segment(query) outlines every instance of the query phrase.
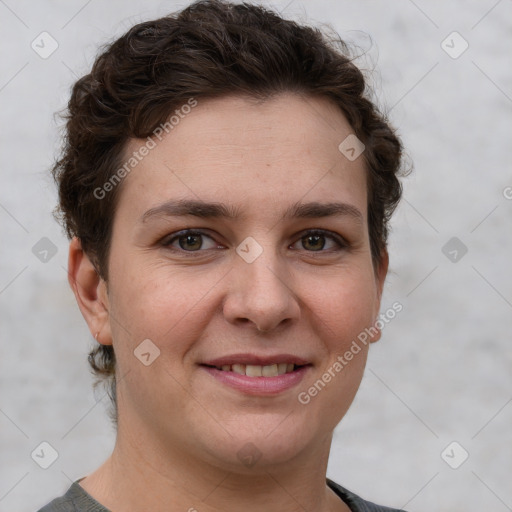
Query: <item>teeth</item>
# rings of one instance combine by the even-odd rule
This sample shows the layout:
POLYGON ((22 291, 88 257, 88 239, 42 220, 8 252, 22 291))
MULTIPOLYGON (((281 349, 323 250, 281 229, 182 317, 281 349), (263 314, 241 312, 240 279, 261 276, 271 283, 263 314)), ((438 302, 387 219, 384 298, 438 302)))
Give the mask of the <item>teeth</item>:
POLYGON ((245 372, 247 376, 254 377, 261 377, 262 375, 262 366, 252 365, 246 365, 246 369, 245 372))
POLYGON ((280 363, 278 364, 274 364, 262 366, 260 365, 246 365, 242 364, 224 365, 216 368, 223 371, 231 371, 238 374, 253 377, 273 377, 294 371, 295 365, 292 363, 280 363))
POLYGON ((232 371, 241 375, 246 375, 245 366, 246 365, 239 364, 236 364, 232 365, 232 371))
POLYGON ((270 365, 264 366, 262 368, 262 372, 261 372, 263 377, 271 377, 278 376, 278 368, 277 364, 272 364, 274 365, 270 365))

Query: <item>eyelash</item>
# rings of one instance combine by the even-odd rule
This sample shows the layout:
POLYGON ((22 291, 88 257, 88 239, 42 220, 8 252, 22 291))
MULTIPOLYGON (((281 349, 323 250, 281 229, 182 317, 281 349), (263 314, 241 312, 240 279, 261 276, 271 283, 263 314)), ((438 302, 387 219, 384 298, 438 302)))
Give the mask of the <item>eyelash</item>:
MULTIPOLYGON (((302 249, 309 253, 331 253, 345 250, 349 248, 349 243, 340 236, 330 231, 319 229, 311 229, 302 232, 297 240, 292 245, 309 236, 322 236, 335 242, 338 246, 338 248, 324 250, 323 248, 317 251, 310 251, 302 249)), ((211 249, 199 249, 195 251, 190 251, 180 248, 171 247, 171 244, 175 241, 186 236, 199 236, 213 239, 210 235, 200 230, 186 229, 173 234, 163 239, 161 243, 162 246, 171 250, 189 255, 198 256, 206 251, 211 249)))

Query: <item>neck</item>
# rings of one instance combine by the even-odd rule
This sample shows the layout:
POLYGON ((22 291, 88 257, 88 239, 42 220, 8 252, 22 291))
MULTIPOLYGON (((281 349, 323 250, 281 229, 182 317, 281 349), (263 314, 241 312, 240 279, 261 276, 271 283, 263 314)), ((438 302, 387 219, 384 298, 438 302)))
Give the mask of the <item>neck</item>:
POLYGON ((115 447, 110 458, 95 472, 81 481, 80 485, 96 500, 112 511, 122 510, 128 512, 145 509, 160 512, 171 510, 214 512, 239 509, 248 512, 265 510, 269 512, 283 512, 303 510, 310 512, 345 511, 350 510, 334 492, 327 487, 325 478, 332 435, 328 436, 310 449, 297 456, 295 460, 276 466, 270 466, 246 468, 239 472, 211 465, 193 454, 181 452, 180 447, 165 447, 165 451, 153 443, 146 443, 135 437, 119 432, 115 447))

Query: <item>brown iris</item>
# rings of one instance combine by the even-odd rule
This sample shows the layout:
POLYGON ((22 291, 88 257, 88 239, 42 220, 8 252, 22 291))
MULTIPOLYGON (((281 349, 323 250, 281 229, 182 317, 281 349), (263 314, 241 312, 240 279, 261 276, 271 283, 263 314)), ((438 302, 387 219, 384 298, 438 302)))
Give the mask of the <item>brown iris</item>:
POLYGON ((325 236, 316 234, 306 235, 302 240, 302 244, 305 249, 312 250, 314 251, 323 249, 325 245, 325 236))
POLYGON ((192 250, 192 251, 200 249, 202 245, 202 240, 201 235, 194 235, 190 234, 179 237, 179 244, 182 249, 187 250, 192 250))

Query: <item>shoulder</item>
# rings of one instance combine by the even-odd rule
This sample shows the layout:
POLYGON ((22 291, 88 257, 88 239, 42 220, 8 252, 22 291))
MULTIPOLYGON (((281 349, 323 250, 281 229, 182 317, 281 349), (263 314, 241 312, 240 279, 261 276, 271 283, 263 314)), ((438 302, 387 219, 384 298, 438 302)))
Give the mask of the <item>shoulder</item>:
MULTIPOLYGON (((55 499, 37 511, 39 512, 109 512, 107 509, 93 499, 77 482, 76 480, 64 495, 55 499)), ((405 511, 378 505, 363 499, 329 479, 327 479, 327 484, 350 508, 354 512, 405 512, 405 511)))
POLYGON ((38 510, 38 512, 109 512, 106 508, 96 501, 75 481, 63 496, 57 498, 38 510))
POLYGON ((68 498, 67 499, 66 495, 56 498, 42 508, 37 511, 39 512, 77 512, 77 510, 73 503, 73 500, 68 498))
POLYGON ((374 503, 367 501, 350 491, 344 488, 338 484, 327 478, 327 484, 350 508, 352 512, 406 512, 401 509, 396 509, 378 505, 374 503))

